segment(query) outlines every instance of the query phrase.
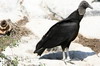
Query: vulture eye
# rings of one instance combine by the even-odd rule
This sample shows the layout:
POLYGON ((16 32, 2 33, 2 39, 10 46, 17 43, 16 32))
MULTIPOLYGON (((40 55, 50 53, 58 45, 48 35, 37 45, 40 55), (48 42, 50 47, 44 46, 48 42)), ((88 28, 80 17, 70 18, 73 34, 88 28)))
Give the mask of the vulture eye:
POLYGON ((6 24, 6 20, 3 20, 1 23, 2 28, 3 27, 6 27, 7 23, 6 24))

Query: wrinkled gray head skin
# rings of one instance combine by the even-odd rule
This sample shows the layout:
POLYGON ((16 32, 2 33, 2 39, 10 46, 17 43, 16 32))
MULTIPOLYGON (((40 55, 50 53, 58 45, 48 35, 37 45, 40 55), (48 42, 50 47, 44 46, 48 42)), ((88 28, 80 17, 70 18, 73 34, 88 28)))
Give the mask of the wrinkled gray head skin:
POLYGON ((85 8, 83 9, 89 8, 93 9, 89 4, 88 2, 84 1, 82 1, 79 6, 80 9, 80 7, 85 8))
POLYGON ((85 1, 82 1, 79 6, 78 9, 80 15, 84 15, 85 13, 86 8, 94 9, 93 8, 93 7, 89 5, 89 3, 85 1))

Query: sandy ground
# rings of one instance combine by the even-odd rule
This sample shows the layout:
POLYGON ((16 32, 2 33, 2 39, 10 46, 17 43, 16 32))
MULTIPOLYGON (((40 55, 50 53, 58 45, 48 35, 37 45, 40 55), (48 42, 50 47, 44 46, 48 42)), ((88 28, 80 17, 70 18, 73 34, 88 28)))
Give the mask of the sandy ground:
POLYGON ((76 42, 83 45, 84 46, 89 47, 94 51, 97 53, 100 53, 100 39, 95 39, 87 38, 79 34, 78 36, 79 38, 78 42, 77 40, 76 42))

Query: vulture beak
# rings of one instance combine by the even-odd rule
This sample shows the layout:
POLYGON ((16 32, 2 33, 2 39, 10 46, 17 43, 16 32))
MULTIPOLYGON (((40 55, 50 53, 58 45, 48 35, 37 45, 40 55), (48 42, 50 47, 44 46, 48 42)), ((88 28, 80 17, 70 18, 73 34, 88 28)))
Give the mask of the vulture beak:
POLYGON ((89 5, 88 8, 93 9, 93 7, 89 5))

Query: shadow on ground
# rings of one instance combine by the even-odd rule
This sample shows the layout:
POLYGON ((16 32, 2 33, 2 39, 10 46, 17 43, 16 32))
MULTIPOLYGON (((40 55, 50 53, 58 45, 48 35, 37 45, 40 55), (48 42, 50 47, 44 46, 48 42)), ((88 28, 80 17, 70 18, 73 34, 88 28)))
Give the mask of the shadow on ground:
MULTIPOLYGON (((70 58, 73 60, 83 60, 89 56, 91 56, 95 54, 95 52, 88 52, 76 51, 69 51, 70 58)), ((60 60, 64 57, 62 57, 62 52, 58 52, 54 53, 51 53, 41 56, 40 59, 47 59, 56 60, 60 60)), ((67 58, 67 53, 66 56, 67 58)))

